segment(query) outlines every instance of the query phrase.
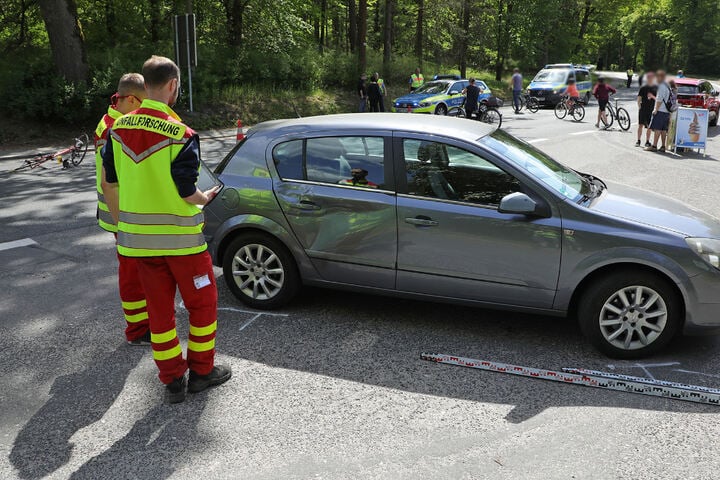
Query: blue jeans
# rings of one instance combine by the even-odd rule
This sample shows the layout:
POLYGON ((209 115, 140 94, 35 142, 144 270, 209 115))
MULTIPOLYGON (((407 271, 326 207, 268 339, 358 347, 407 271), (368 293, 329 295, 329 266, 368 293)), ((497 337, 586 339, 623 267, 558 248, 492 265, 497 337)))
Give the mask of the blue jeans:
POLYGON ((519 111, 520 107, 520 101, 522 90, 513 90, 513 103, 515 110, 515 111, 519 111))
POLYGON ((359 112, 363 113, 366 112, 367 99, 365 98, 361 98, 359 101, 359 112))

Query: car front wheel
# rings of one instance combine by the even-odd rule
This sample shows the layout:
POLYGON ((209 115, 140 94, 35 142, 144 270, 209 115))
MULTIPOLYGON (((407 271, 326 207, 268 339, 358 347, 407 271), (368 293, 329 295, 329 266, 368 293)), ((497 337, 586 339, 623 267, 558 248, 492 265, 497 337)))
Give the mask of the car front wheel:
POLYGON ((233 294, 241 301, 251 307, 261 309, 274 309, 284 306, 295 296, 301 285, 300 277, 291 254, 283 244, 271 236, 255 232, 241 234, 230 243, 224 255, 223 262, 223 272, 226 283, 233 294))
POLYGON ((678 331, 682 323, 683 307, 681 297, 670 282, 653 273, 624 271, 608 275, 589 287, 582 298, 578 309, 579 321, 582 331, 592 344, 608 356, 616 358, 639 358, 653 354, 668 344, 678 331))
POLYGON ((444 116, 447 115, 448 111, 447 106, 443 104, 441 104, 436 107, 435 114, 444 116))

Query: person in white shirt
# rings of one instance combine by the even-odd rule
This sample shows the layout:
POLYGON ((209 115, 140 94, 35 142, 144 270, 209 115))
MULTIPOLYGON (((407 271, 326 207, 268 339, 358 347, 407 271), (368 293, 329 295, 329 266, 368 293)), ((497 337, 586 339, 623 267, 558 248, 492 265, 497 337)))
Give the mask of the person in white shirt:
POLYGON ((658 88, 653 115, 649 128, 653 131, 653 144, 645 148, 646 151, 654 151, 665 152, 667 135, 670 121, 670 113, 668 106, 671 96, 670 88, 666 81, 666 73, 662 69, 656 72, 656 77, 658 88), (661 140, 661 147, 658 149, 657 145, 659 140, 661 140))

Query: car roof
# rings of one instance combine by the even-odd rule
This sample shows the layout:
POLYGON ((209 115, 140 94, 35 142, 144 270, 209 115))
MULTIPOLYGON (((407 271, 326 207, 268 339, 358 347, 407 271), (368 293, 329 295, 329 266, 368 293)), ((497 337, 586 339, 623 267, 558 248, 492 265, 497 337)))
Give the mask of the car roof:
POLYGON ((399 131, 410 133, 427 134, 445 136, 471 142, 475 141, 493 132, 495 127, 481 122, 469 120, 462 118, 415 114, 397 113, 354 113, 352 114, 339 114, 267 121, 252 127, 249 133, 275 134, 277 137, 294 134, 306 134, 314 132, 343 131, 352 136, 355 131, 358 136, 362 131, 373 130, 399 131))

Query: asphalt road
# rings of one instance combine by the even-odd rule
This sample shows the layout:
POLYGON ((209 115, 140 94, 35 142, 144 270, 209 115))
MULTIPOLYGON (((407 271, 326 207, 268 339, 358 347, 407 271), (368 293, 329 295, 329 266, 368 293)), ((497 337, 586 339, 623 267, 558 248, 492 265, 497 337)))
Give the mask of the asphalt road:
MULTIPOLYGON (((233 298, 220 281, 218 359, 231 365, 235 375, 227 385, 190 397, 183 405, 165 405, 149 349, 124 345, 111 237, 95 227, 93 162, 89 159, 81 167, 64 171, 53 165, 41 172, 0 176, 0 417, 0 478, 147 479, 624 479, 657 478, 710 479, 718 477, 719 407, 553 383, 420 361, 421 352, 438 352, 556 370, 572 366, 720 387, 720 338, 681 338, 662 354, 643 362, 609 361, 586 344, 573 321, 307 288, 291 306, 273 314, 250 311, 233 298), (8 249, 7 242, 32 238, 32 245, 8 249)), ((594 104, 583 123, 556 120, 550 109, 516 116, 506 110, 505 128, 572 166, 603 178, 667 194, 718 216, 720 200, 715 192, 720 181, 720 129, 712 129, 708 157, 649 154, 634 147, 634 133, 594 130, 594 104)), ((216 163, 233 143, 233 138, 207 139, 216 132, 204 135, 203 149, 206 161, 216 163)), ((186 312, 178 305, 180 337, 187 331, 186 312)), ((0 161, 0 172, 15 167, 17 161, 0 161)), ((621 101, 632 107, 632 96, 620 93, 621 101)))

